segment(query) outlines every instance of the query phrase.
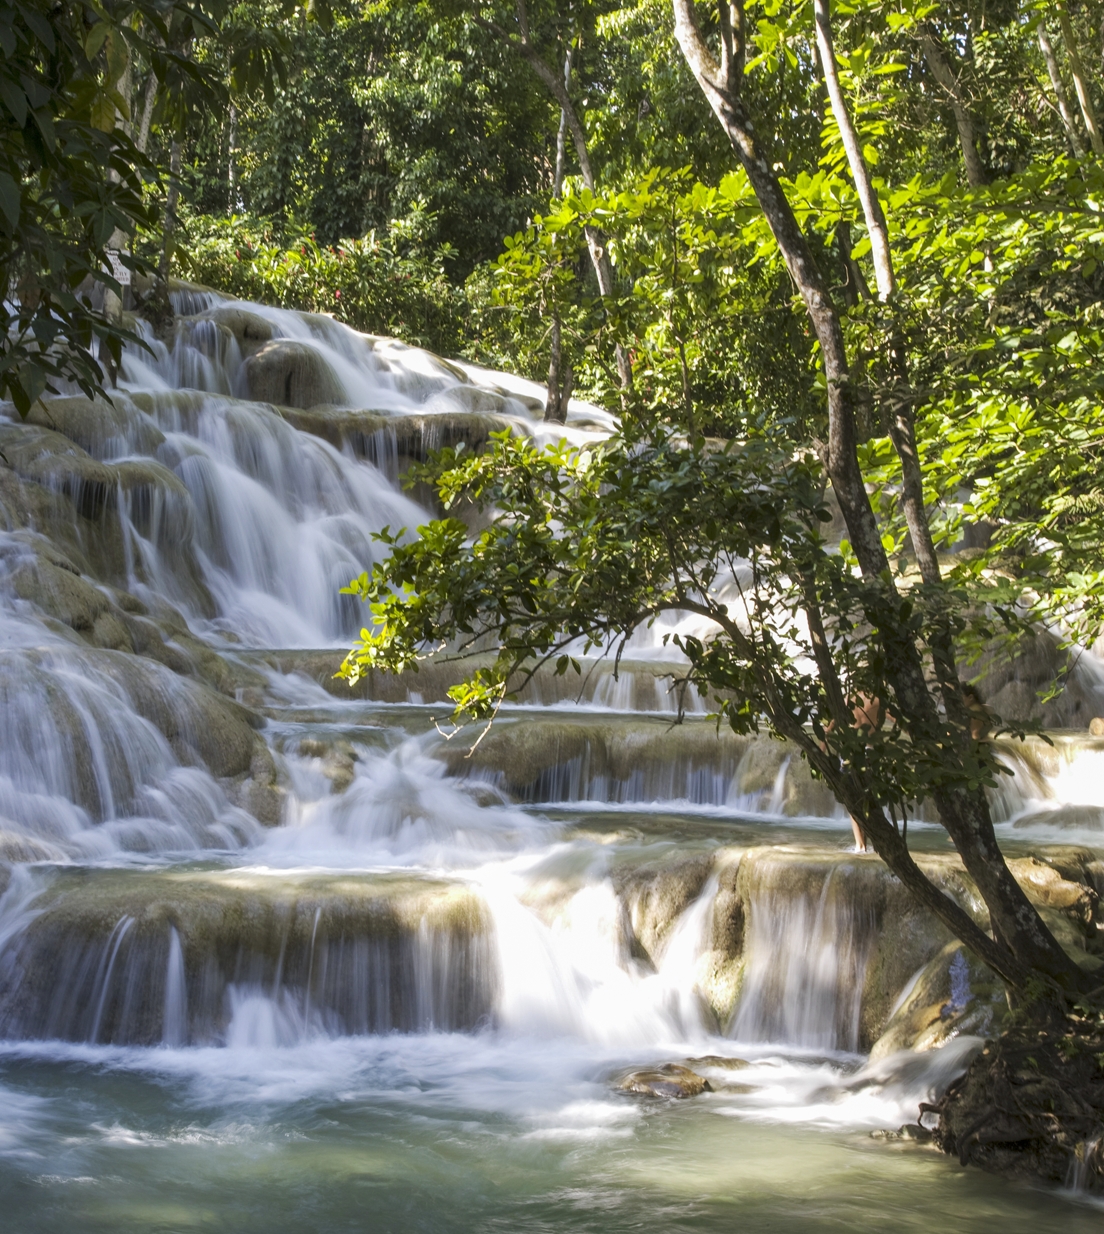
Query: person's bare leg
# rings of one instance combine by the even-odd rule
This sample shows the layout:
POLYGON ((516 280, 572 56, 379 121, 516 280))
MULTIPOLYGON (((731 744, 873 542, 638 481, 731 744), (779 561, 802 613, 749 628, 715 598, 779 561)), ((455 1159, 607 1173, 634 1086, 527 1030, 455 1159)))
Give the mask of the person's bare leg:
POLYGON ((855 843, 856 851, 865 852, 867 847, 866 842, 865 835, 861 826, 854 816, 850 816, 850 820, 855 843))

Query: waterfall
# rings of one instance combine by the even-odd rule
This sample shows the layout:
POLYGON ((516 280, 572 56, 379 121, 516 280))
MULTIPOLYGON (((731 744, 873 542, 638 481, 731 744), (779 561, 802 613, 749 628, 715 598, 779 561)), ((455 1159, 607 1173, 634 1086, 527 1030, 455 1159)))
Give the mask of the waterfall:
MULTIPOLYGON (((791 746, 717 728, 665 636, 707 632, 694 615, 672 614, 634 637, 615 677, 610 662, 590 657, 577 680, 540 669, 488 730, 449 730, 450 690, 475 661, 433 655, 400 679, 373 672, 352 692, 332 677, 368 614, 339 588, 378 559, 382 529, 413 533, 434 514, 401 488, 400 476, 433 447, 482 442, 503 427, 547 441, 539 386, 354 332, 330 320, 178 289, 173 330, 126 351, 112 404, 75 395, 45 399, 25 422, 0 412, 0 1091, 7 1110, 68 1111, 53 1130, 17 1129, 18 1160, 49 1159, 61 1176, 91 1143, 178 1147, 256 1135, 266 1151, 371 1116, 381 1153, 447 1126, 432 1146, 503 1142, 533 1152, 673 1136, 692 1126, 708 1145, 720 1124, 797 1122, 865 1129, 899 1125, 964 1069, 975 1047, 968 1018, 992 991, 876 860, 851 855, 848 820, 791 746), (618 1086, 647 1067, 660 1077, 693 1072, 699 1096, 676 1106, 618 1086), (7 1086, 41 1077, 42 1102, 23 1106, 7 1086), (899 1053, 923 1034, 931 1055, 899 1053), (865 1067, 854 1055, 882 1042, 865 1067)), ((1076 928, 1098 867, 1065 847, 1052 868, 1038 837, 1088 843, 1104 829, 1095 787, 1101 747, 1085 738, 1000 746, 1013 772, 995 801, 1003 838, 1030 840, 1047 891, 1076 928)), ((971 912, 978 909, 936 829, 915 824, 915 852, 971 912)), ((610 431, 610 416, 576 403, 562 434, 579 445, 610 431)), ((77 1179, 130 1178, 116 1159, 88 1167, 77 1179)), ((10 1166, 0 1119, 0 1183, 10 1166)))
POLYGON ((292 876, 251 879, 214 872, 182 879, 170 870, 131 875, 109 870, 62 877, 42 892, 0 953, 0 1032, 9 1037, 168 1045, 250 1042, 269 1025, 284 1044, 312 1033, 343 1034, 472 1030, 493 1017, 498 980, 486 908, 476 894, 453 884, 357 877, 304 880, 292 876))

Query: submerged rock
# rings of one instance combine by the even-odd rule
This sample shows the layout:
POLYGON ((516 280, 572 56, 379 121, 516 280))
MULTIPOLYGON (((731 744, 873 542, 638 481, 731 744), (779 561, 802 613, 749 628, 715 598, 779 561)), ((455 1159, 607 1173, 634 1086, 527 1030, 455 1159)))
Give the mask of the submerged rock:
POLYGON ((619 1080, 617 1087, 622 1091, 653 1097, 683 1099, 714 1091, 712 1085, 703 1077, 683 1065, 668 1063, 654 1069, 634 1071, 619 1080))

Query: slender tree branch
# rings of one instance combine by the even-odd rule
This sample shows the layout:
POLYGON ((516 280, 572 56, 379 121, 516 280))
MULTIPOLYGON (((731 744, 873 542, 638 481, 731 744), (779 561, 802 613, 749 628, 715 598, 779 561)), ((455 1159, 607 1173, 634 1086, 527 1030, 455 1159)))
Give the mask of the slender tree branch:
POLYGON ((873 188, 869 172, 840 82, 830 21, 829 0, 814 0, 814 10, 817 45, 831 105, 867 224, 879 298, 888 301, 896 286, 890 251, 887 225, 881 204, 873 188))

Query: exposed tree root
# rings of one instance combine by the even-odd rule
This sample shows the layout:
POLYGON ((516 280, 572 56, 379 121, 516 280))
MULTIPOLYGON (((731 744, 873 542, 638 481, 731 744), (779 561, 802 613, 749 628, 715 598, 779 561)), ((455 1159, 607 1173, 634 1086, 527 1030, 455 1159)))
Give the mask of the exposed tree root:
POLYGON ((1076 1187, 1094 1193, 1104 1193, 1104 1027, 1095 1017, 1091 1020, 1074 1018, 1059 1029, 1015 1028, 987 1045, 964 1076, 953 1084, 939 1103, 922 1107, 922 1112, 939 1115, 934 1140, 945 1152, 956 1154, 963 1165, 970 1163, 1004 1175, 1076 1187))

